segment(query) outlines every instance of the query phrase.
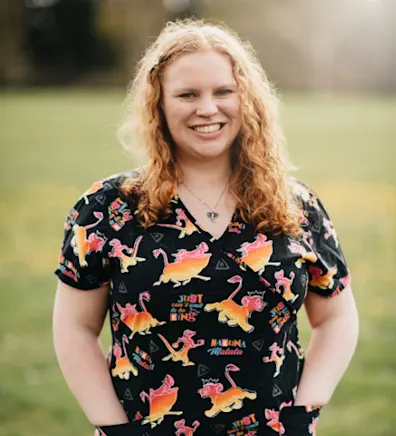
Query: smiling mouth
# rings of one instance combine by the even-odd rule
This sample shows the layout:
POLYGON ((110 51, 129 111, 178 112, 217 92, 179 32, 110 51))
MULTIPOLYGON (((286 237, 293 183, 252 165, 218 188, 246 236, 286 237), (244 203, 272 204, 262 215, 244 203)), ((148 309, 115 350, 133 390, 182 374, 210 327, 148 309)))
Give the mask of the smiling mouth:
POLYGON ((197 126, 191 127, 192 129, 198 133, 210 133, 218 131, 224 126, 224 123, 215 123, 217 124, 213 124, 204 126, 197 126))

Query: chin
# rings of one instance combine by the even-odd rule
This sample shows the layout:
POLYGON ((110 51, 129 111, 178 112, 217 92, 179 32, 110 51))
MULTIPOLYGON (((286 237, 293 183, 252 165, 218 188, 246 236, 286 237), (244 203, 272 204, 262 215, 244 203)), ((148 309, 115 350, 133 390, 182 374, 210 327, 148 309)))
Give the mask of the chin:
POLYGON ((209 142, 197 144, 194 148, 199 154, 210 155, 214 157, 217 156, 224 155, 224 154, 229 152, 230 151, 230 147, 228 143, 223 141, 219 142, 212 141, 214 142, 212 143, 209 142))
POLYGON ((229 150, 225 147, 221 147, 223 148, 208 150, 202 150, 202 149, 198 151, 197 152, 198 155, 206 158, 218 158, 223 156, 229 153, 229 150))
POLYGON ((201 141, 191 140, 191 138, 185 138, 179 143, 180 145, 176 147, 181 155, 184 155, 196 158, 197 159, 212 159, 219 158, 225 155, 230 153, 231 146, 228 141, 225 141, 223 137, 220 141, 212 140, 214 141, 201 141))

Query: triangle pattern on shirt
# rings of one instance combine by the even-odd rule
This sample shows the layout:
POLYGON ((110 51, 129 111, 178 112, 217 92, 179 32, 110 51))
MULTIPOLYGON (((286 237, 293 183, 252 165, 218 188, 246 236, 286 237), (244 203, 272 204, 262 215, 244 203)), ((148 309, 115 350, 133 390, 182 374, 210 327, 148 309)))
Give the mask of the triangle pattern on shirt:
POLYGON ((316 233, 320 233, 320 224, 319 220, 317 221, 316 221, 314 225, 311 227, 312 231, 316 233))
POLYGON ((223 424, 215 424, 211 426, 213 430, 216 434, 219 434, 225 427, 225 425, 223 424))
POLYGON ((153 340, 151 340, 149 346, 150 353, 153 353, 159 350, 159 348, 155 343, 153 340))
POLYGON ((282 391, 277 384, 274 384, 272 394, 273 397, 276 397, 282 394, 283 393, 282 391))
POLYGON ((202 364, 199 364, 197 370, 197 376, 199 377, 203 377, 201 376, 205 375, 212 371, 211 370, 210 368, 202 364))
POLYGON ((128 387, 125 391, 124 396, 125 399, 128 400, 133 400, 133 397, 129 388, 128 387))
POLYGON ((227 262, 223 259, 220 259, 217 263, 215 269, 218 270, 229 270, 230 268, 230 267, 227 262))
POLYGON ((120 282, 118 289, 119 293, 127 293, 127 288, 124 282, 122 282, 124 281, 120 282))
POLYGON ((252 342, 252 346, 258 351, 261 351, 263 347, 265 341, 263 340, 265 339, 260 339, 256 340, 252 342))
POLYGON ((153 233, 151 233, 151 235, 155 242, 157 243, 161 241, 163 239, 164 235, 163 233, 155 232, 153 233))
POLYGON ((113 185, 111 183, 107 182, 106 181, 103 185, 103 189, 102 187, 103 190, 108 190, 113 189, 113 185))
POLYGON ((86 276, 87 281, 91 284, 93 285, 94 284, 97 282, 97 277, 93 275, 90 274, 86 276))
POLYGON ((106 195, 101 194, 101 195, 96 196, 95 199, 96 201, 102 205, 104 204, 106 199, 106 195))

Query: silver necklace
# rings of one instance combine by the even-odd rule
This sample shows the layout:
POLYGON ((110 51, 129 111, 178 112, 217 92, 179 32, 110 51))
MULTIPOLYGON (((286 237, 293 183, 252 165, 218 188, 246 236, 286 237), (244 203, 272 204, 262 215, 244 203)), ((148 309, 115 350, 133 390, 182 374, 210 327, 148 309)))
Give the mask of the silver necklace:
POLYGON ((225 186, 218 200, 213 208, 212 208, 203 200, 189 188, 183 183, 182 183, 189 192, 202 203, 210 210, 207 213, 208 218, 210 219, 212 223, 215 223, 217 218, 219 217, 219 213, 216 210, 217 207, 225 192, 227 187, 228 187, 228 182, 225 186))

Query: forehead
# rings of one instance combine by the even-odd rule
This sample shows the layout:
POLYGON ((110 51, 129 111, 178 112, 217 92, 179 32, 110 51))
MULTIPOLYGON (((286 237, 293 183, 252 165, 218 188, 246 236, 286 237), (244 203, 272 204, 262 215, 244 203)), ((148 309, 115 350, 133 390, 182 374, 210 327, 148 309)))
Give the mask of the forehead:
POLYGON ((165 68, 162 80, 162 84, 165 89, 171 89, 189 87, 193 88, 202 87, 220 86, 224 84, 232 84, 236 83, 233 74, 230 60, 225 55, 212 51, 187 54, 182 56, 171 63, 165 68))

